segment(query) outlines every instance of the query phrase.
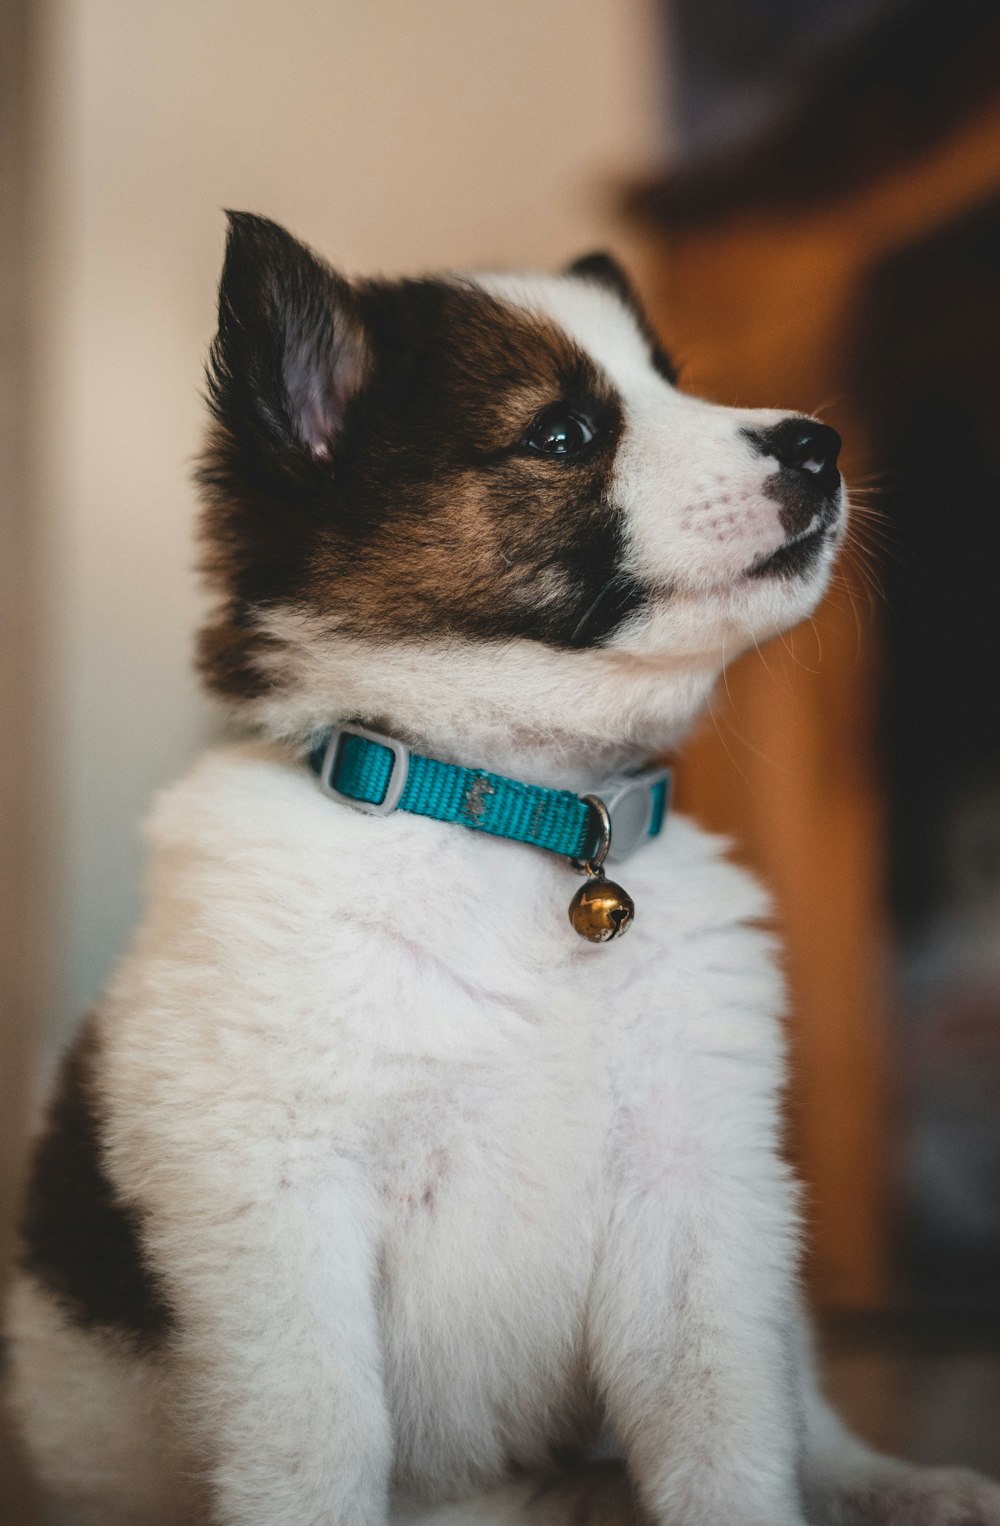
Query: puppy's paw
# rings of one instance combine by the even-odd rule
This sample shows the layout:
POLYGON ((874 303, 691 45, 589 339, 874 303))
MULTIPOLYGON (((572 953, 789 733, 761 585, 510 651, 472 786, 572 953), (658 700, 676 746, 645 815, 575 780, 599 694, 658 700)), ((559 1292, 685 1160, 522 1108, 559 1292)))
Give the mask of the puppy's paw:
POLYGON ((1000 1485, 981 1475, 962 1469, 900 1467, 878 1479, 845 1491, 836 1498, 824 1519, 824 1526, 1000 1526, 1000 1485))

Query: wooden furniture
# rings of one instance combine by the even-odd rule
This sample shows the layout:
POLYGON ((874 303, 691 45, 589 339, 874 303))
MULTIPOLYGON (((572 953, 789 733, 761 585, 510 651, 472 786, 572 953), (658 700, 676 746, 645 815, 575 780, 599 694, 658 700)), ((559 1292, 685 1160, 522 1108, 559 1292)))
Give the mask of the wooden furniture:
MULTIPOLYGON (((887 1001, 882 802, 873 739, 874 672, 878 659, 877 608, 859 550, 846 556, 835 585, 812 623, 733 664, 715 701, 712 715, 684 751, 678 800, 702 822, 734 837, 737 855, 752 863, 771 885, 787 954, 793 1082, 790 1099, 790 1147, 805 1178, 811 1249, 808 1264, 816 1295, 826 1306, 871 1307, 891 1302, 886 1185, 891 1152, 892 1081, 885 1042, 887 1001)), ((947 112, 938 130, 871 172, 841 177, 841 190, 831 197, 737 194, 723 175, 711 194, 691 195, 691 185, 646 187, 633 199, 653 245, 651 303, 658 325, 683 367, 682 386, 727 404, 792 407, 819 413, 845 437, 844 467, 849 481, 862 482, 873 467, 853 366, 855 325, 869 273, 893 252, 924 238, 1000 188, 1000 99, 980 91, 969 110, 947 112)))

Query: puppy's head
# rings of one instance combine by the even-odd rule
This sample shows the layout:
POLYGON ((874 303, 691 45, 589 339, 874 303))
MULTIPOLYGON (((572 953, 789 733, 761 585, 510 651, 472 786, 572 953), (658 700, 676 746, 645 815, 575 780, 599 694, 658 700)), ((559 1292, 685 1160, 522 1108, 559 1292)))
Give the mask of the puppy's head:
POLYGON ((340 718, 358 717, 458 753, 505 735, 564 749, 648 750, 672 739, 701 702, 725 658, 797 621, 812 608, 825 586, 845 518, 835 432, 813 420, 785 413, 721 408, 683 395, 622 273, 603 255, 582 260, 559 276, 489 276, 349 284, 275 224, 243 214, 232 216, 209 379, 214 423, 204 461, 206 567, 221 601, 201 640, 201 667, 210 685, 272 731, 302 738, 340 718))

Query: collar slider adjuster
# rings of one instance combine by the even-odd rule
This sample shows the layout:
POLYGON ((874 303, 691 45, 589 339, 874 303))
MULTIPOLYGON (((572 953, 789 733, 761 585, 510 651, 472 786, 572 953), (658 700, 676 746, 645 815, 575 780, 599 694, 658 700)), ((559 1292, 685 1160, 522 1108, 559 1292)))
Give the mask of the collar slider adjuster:
POLYGON ((333 799, 366 814, 386 816, 394 812, 398 807, 408 779, 411 753, 408 746, 399 740, 358 725, 346 723, 332 730, 319 771, 319 784, 324 793, 333 799), (389 750, 392 755, 392 766, 385 794, 379 802, 367 801, 342 792, 335 785, 342 744, 348 736, 359 737, 389 750))

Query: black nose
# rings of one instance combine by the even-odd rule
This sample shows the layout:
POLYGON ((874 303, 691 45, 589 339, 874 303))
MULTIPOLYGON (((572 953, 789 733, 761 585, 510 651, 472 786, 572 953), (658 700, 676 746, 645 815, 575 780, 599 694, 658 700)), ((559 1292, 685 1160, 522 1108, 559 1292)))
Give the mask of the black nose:
POLYGON ((802 417, 792 417, 773 427, 755 432, 763 454, 772 456, 785 467, 815 481, 820 488, 828 491, 833 480, 842 440, 836 430, 827 425, 802 417))

